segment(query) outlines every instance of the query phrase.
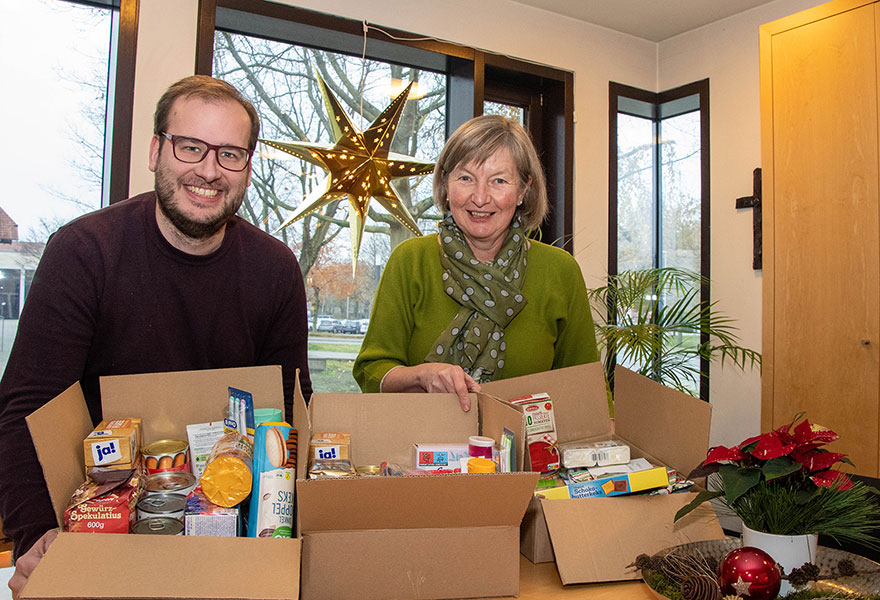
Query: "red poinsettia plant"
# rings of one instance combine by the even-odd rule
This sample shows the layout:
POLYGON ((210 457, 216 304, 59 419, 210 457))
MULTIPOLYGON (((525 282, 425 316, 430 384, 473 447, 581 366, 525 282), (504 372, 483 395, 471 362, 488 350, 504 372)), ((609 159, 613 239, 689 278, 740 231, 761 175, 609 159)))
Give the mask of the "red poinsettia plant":
POLYGON ((688 477, 708 477, 708 491, 700 492, 691 503, 681 509, 676 516, 676 521, 704 502, 716 498, 741 518, 744 524, 754 530, 783 535, 795 535, 817 533, 876 547, 880 523, 880 510, 876 501, 878 492, 860 482, 854 482, 843 472, 833 468, 840 463, 852 464, 844 454, 830 451, 821 447, 839 438, 834 431, 811 423, 800 414, 791 423, 767 433, 752 437, 733 447, 718 446, 711 448, 706 458, 688 477))

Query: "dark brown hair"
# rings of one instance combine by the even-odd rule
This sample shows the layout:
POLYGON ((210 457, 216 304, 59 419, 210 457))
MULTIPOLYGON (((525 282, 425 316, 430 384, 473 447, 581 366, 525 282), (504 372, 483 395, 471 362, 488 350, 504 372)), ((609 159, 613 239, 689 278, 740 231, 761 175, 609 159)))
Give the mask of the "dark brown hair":
POLYGON ((170 111, 175 101, 179 98, 195 97, 207 102, 218 102, 234 101, 241 105, 247 113, 251 122, 251 130, 248 145, 249 150, 256 148, 260 127, 259 117, 256 110, 250 101, 233 86, 227 82, 204 75, 194 75, 185 78, 171 85, 163 94, 157 104, 154 116, 154 134, 160 135, 167 130, 170 111))

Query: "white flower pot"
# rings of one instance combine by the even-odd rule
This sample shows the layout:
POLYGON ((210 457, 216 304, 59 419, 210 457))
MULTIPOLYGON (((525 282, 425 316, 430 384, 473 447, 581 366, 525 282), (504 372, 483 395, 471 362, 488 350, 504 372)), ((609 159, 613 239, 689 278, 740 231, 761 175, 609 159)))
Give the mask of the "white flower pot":
MULTIPOLYGON (((812 534, 789 536, 766 533, 753 530, 743 524, 742 545, 758 548, 768 553, 780 566, 783 570, 785 575, 789 575, 793 569, 801 567, 805 563, 810 562, 815 564, 818 539, 818 535, 812 534)), ((779 595, 784 596, 794 590, 788 581, 783 579, 779 595)))

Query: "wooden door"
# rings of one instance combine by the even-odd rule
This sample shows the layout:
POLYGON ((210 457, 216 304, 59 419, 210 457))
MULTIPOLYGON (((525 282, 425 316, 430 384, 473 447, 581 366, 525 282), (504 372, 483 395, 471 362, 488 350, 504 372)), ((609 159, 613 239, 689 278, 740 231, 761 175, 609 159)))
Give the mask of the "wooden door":
POLYGON ((781 426, 803 410, 811 421, 831 428, 842 436, 834 448, 850 455, 858 473, 878 477, 878 437, 880 414, 880 370, 877 363, 880 352, 880 223, 878 219, 878 104, 875 6, 846 0, 805 11, 811 21, 798 22, 797 15, 762 28, 762 123, 765 209, 764 334, 765 369, 763 376, 762 429, 781 426), (822 14, 836 5, 847 9, 837 15, 822 14))

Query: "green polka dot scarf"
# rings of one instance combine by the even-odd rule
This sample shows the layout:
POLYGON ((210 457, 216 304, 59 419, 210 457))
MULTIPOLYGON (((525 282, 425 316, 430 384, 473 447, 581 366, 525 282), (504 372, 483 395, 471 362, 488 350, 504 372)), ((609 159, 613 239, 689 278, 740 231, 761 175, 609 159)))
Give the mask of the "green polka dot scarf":
POLYGON ((479 383, 498 379, 504 366, 506 347, 504 329, 528 302, 521 293, 527 263, 528 243, 518 218, 514 219, 494 262, 482 263, 477 260, 451 215, 447 215, 439 225, 444 288, 447 294, 462 306, 447 328, 436 340, 433 348, 426 358, 426 362, 442 362, 459 365, 479 383))

